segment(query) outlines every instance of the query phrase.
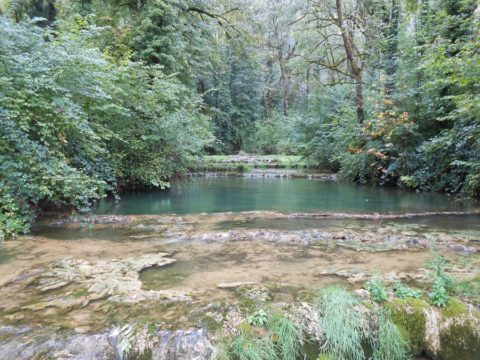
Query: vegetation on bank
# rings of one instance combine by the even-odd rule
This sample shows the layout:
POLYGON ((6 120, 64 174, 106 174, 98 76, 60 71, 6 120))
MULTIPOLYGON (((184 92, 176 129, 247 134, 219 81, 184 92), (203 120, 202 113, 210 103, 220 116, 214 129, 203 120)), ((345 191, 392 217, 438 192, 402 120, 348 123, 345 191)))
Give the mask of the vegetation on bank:
POLYGON ((89 209, 93 200, 121 190, 142 187, 168 187, 170 178, 184 171, 190 156, 201 152, 213 139, 207 117, 200 112, 201 101, 195 94, 173 77, 166 76, 160 66, 124 60, 119 65, 91 46, 97 37, 95 29, 83 29, 79 27, 68 32, 63 32, 42 28, 29 23, 17 24, 0 16, 0 50, 2 57, 0 112, 0 197, 2 234, 7 236, 14 233, 27 231, 31 220, 38 210, 62 207, 85 211, 89 209))
POLYGON ((234 333, 223 337, 219 340, 215 358, 219 360, 224 359, 283 359, 316 358, 320 360, 349 359, 387 359, 398 360, 409 359, 413 355, 419 355, 427 351, 430 355, 448 359, 455 359, 455 353, 462 354, 462 359, 473 359, 480 344, 480 338, 476 331, 480 317, 478 311, 469 312, 465 304, 450 295, 444 304, 438 304, 429 295, 400 283, 388 287, 377 278, 366 283, 365 287, 369 292, 369 299, 335 286, 325 288, 313 299, 316 315, 307 315, 318 319, 317 329, 321 334, 321 340, 312 338, 311 329, 307 330, 301 320, 291 313, 288 306, 280 310, 272 305, 247 306, 245 310, 247 315, 246 321, 240 324, 234 333), (428 340, 428 335, 439 333, 439 343, 435 343, 435 338, 428 340), (383 292, 385 296, 377 297, 383 292))
POLYGON ((38 210, 63 207, 87 211, 93 201, 107 194, 135 188, 166 188, 172 178, 184 174, 192 156, 204 153, 214 154, 249 153, 301 155, 307 166, 332 169, 350 180, 475 196, 480 196, 480 97, 479 10, 477 0, 446 0, 424 1, 396 0, 368 1, 347 0, 299 1, 234 1, 150 0, 125 2, 32 0, 0 1, 0 220, 2 237, 26 231, 38 210))
POLYGON ((303 158, 298 155, 250 155, 245 153, 241 153, 237 155, 208 155, 192 161, 192 165, 189 166, 189 169, 194 172, 227 172, 231 171, 240 173, 243 172, 247 172, 253 169, 304 169, 309 167, 303 158))
MULTIPOLYGON (((353 292, 337 287, 323 288, 310 299, 316 314, 308 314, 309 320, 317 319, 316 329, 321 333, 320 339, 312 338, 311 328, 307 329, 302 320, 287 306, 281 310, 270 304, 249 302, 243 308, 246 321, 240 324, 234 333, 220 338, 215 359, 243 359, 247 360, 262 359, 294 359, 315 357, 319 360, 350 359, 383 359, 400 360, 429 351, 430 355, 448 359, 455 359, 455 353, 461 354, 462 358, 473 359, 480 346, 480 338, 475 329, 480 322, 480 313, 476 310, 468 309, 466 305, 452 295, 465 288, 465 284, 456 284, 450 279, 450 286, 445 291, 444 301, 440 302, 432 294, 436 292, 438 278, 448 279, 445 258, 434 253, 428 262, 430 285, 426 292, 419 289, 414 289, 400 282, 387 284, 378 276, 371 279, 363 285, 368 292, 366 297, 362 292, 353 292), (434 337, 428 341, 429 337, 438 332, 438 344, 434 337), (277 322, 281 323, 280 330, 277 322)), ((217 333, 222 329, 215 328, 217 333)))

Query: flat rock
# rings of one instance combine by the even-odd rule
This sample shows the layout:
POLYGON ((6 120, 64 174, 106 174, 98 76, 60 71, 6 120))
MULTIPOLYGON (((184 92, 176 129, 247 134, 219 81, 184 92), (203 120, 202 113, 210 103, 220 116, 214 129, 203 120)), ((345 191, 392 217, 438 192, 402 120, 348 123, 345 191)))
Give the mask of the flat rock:
POLYGON ((166 266, 175 262, 176 260, 168 257, 170 253, 161 252, 122 259, 97 260, 92 262, 80 259, 66 258, 54 263, 48 271, 40 275, 35 283, 40 291, 47 292, 53 289, 58 289, 73 284, 79 290, 83 289, 85 293, 80 295, 66 292, 63 296, 46 297, 37 303, 31 304, 23 308, 33 310, 39 310, 49 307, 68 308, 76 306, 84 306, 92 301, 104 298, 116 302, 138 302, 146 300, 161 300, 184 301, 189 300, 188 296, 183 293, 168 291, 142 290, 142 283, 139 278, 139 272, 146 268, 166 266))
POLYGON ((241 286, 251 285, 255 285, 257 283, 253 282, 231 282, 229 283, 220 283, 216 286, 220 289, 233 289, 237 288, 241 286))

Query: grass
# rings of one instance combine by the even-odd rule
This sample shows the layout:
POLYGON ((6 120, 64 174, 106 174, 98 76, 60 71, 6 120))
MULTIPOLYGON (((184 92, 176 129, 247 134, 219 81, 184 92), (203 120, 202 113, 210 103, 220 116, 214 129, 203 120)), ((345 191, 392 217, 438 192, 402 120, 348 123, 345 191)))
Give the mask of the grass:
POLYGON ((373 352, 372 360, 403 360, 409 358, 408 349, 408 344, 402 335, 399 329, 390 319, 385 311, 379 311, 377 315, 377 333, 371 342, 372 342, 373 352))
POLYGON ((458 296, 477 306, 480 306, 480 276, 476 276, 476 277, 470 280, 463 281, 454 285, 453 292, 458 296))
POLYGON ((340 288, 326 288, 321 293, 321 299, 319 305, 319 309, 322 315, 321 319, 319 324, 325 333, 325 341, 320 350, 334 359, 340 359, 363 360, 365 357, 362 345, 365 335, 366 317, 356 309, 360 305, 358 299, 352 294, 340 288))
POLYGON ((217 360, 229 359, 242 360, 295 360, 303 357, 303 331, 301 327, 280 313, 276 312, 268 312, 268 316, 266 320, 265 326, 253 326, 245 322, 239 326, 239 334, 232 339, 225 339, 219 346, 214 358, 217 360))
POLYGON ((242 360, 276 360, 277 356, 275 350, 275 346, 272 340, 269 336, 257 337, 250 334, 244 331, 242 331, 240 335, 233 339, 230 345, 231 351, 235 359, 242 360))
MULTIPOLYGON (((319 359, 338 360, 363 360, 367 358, 373 360, 405 360, 410 358, 410 334, 417 341, 421 343, 425 332, 425 320, 423 316, 423 307, 419 307, 417 312, 422 316, 419 320, 410 310, 403 312, 403 308, 396 308, 402 304, 409 308, 419 303, 423 306, 428 306, 423 300, 410 297, 403 299, 393 299, 391 303, 384 303, 382 307, 375 307, 367 311, 362 311, 362 305, 359 299, 353 294, 341 288, 335 287, 329 287, 321 290, 317 305, 318 312, 320 316, 319 325, 323 333, 323 338, 317 349, 321 354, 319 359)), ((237 335, 231 338, 223 338, 222 342, 218 348, 215 359, 220 360, 228 359, 233 360, 289 360, 304 359, 306 355, 306 349, 304 345, 304 329, 299 325, 277 310, 272 307, 264 311, 267 316, 260 324, 246 321, 239 326, 237 335)), ((457 308, 451 310, 457 312, 457 308)))
POLYGON ((269 331, 273 334, 280 357, 280 359, 287 360, 294 360, 300 357, 302 351, 303 333, 301 327, 299 326, 289 319, 280 314, 275 314, 270 321, 268 325, 269 331))

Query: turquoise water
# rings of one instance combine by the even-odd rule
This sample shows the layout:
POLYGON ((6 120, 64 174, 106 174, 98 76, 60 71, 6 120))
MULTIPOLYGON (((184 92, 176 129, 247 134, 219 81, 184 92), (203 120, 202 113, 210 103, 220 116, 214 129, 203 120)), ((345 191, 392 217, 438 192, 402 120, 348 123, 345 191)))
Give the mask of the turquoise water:
POLYGON ((377 212, 381 213, 390 212, 458 211, 472 210, 479 205, 473 202, 463 203, 444 194, 434 193, 419 193, 390 188, 360 186, 350 183, 301 179, 257 178, 236 178, 220 177, 218 178, 196 178, 191 181, 174 184, 171 189, 164 191, 127 193, 123 195, 121 200, 107 199, 100 201, 95 209, 95 214, 157 214, 174 213, 178 214, 251 211, 256 210, 267 210, 285 212, 339 212, 362 213, 377 212))

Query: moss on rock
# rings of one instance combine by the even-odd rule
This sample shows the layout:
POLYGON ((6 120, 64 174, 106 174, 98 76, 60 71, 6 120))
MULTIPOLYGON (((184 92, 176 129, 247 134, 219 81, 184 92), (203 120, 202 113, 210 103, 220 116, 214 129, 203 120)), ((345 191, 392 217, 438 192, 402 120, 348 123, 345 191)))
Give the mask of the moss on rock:
POLYGON ((467 309, 465 305, 460 301, 458 299, 452 298, 451 298, 448 303, 446 307, 442 308, 442 315, 446 318, 450 318, 462 316, 467 314, 467 309))
POLYGON ((392 322, 397 326, 408 343, 413 354, 420 354, 423 348, 426 331, 426 319, 424 313, 424 309, 429 306, 426 302, 420 299, 410 298, 405 299, 395 299, 383 306, 390 312, 392 322))
POLYGON ((442 359, 447 360, 474 360, 479 358, 480 350, 480 336, 475 325, 475 322, 468 319, 461 320, 456 320, 451 324, 440 332, 441 354, 442 359))

